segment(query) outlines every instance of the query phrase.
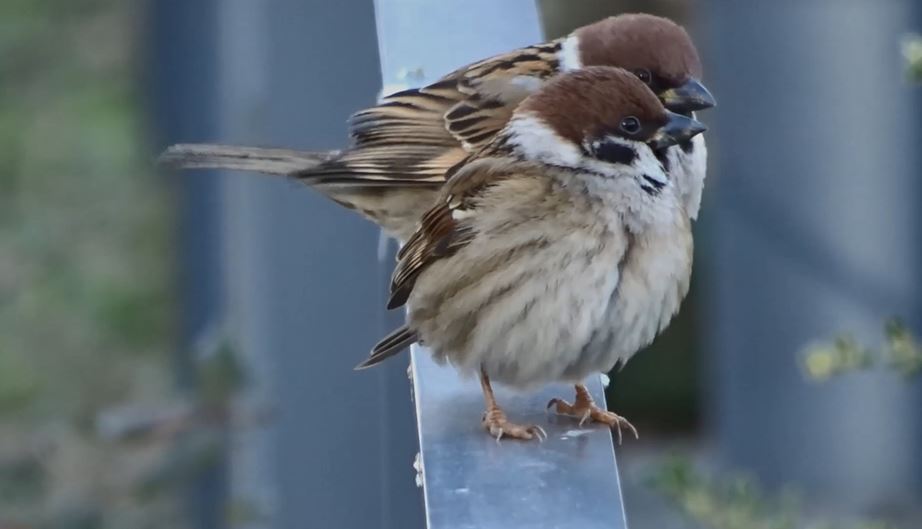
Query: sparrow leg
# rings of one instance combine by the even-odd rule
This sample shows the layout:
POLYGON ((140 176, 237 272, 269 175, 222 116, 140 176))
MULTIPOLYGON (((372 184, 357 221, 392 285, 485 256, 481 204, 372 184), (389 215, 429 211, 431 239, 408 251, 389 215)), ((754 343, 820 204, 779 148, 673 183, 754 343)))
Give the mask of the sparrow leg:
POLYGON ((607 425, 611 428, 617 430, 619 446, 622 441, 622 427, 627 428, 637 438, 639 437, 636 429, 626 418, 596 406, 586 387, 581 384, 575 384, 576 396, 575 402, 571 404, 564 400, 556 398, 550 400, 547 406, 549 410, 553 405, 557 413, 575 417, 580 419, 579 425, 581 426, 588 421, 599 422, 607 425))
POLYGON ((539 425, 520 425, 508 422, 505 414, 497 403, 486 370, 481 366, 480 380, 486 404, 486 410, 482 418, 482 426, 498 441, 503 437, 508 437, 528 440, 536 438, 540 441, 547 437, 546 433, 539 425))

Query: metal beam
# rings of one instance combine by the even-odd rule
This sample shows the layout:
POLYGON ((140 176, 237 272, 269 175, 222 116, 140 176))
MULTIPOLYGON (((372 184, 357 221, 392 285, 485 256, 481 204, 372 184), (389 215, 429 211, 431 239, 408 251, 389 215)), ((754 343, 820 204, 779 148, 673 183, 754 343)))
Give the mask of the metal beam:
MULTIPOLYGON (((572 398, 573 386, 561 384, 551 385, 538 392, 525 394, 496 388, 497 399, 516 422, 541 424, 549 435, 545 442, 497 441, 487 435, 479 425, 484 407, 479 382, 475 380, 462 380, 452 368, 437 366, 424 348, 414 348, 412 365, 420 446, 420 480, 424 489, 428 529, 514 529, 521 528, 546 529, 568 527, 584 529, 627 528, 612 436, 607 428, 596 426, 579 427, 573 418, 547 415, 544 407, 552 397, 572 398)), ((604 393, 599 375, 585 381, 595 400, 604 404, 604 393)))

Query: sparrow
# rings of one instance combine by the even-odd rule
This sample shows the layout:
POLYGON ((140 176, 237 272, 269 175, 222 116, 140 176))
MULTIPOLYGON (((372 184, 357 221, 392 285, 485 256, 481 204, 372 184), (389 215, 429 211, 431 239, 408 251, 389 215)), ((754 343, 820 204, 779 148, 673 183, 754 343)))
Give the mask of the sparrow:
MULTIPOLYGON (((508 122, 518 104, 549 80, 563 73, 597 65, 617 66, 629 70, 658 95, 668 110, 687 114, 716 105, 713 97, 701 83, 701 64, 695 47, 685 29, 670 20, 646 14, 626 14, 605 19, 576 30, 567 37, 505 53, 465 66, 422 88, 409 89, 384 97, 378 105, 352 115, 350 133, 353 145, 345 150, 315 153, 287 150, 200 144, 174 144, 161 157, 162 163, 182 168, 226 168, 286 175, 304 182, 340 204, 355 210, 382 227, 389 234, 404 242, 413 234, 419 219, 437 197, 448 170, 488 143, 508 122)), ((704 180, 707 154, 703 138, 699 136, 667 149, 659 155, 670 171, 692 219, 696 218, 704 180)))
POLYGON ((575 383, 576 401, 552 400, 548 406, 563 414, 612 426, 636 431, 625 418, 596 406, 581 380, 593 373, 606 372, 625 362, 667 326, 688 291, 692 264, 691 222, 678 185, 656 154, 659 150, 688 141, 706 129, 691 117, 668 111, 645 83, 624 69, 594 66, 556 76, 518 106, 506 126, 475 154, 453 169, 437 198, 400 251, 391 284, 388 309, 407 305, 407 323, 380 341, 359 369, 375 365, 417 342, 426 346, 438 362, 451 364, 463 374, 479 374, 486 404, 482 425, 492 436, 531 439, 545 436, 540 426, 510 423, 494 397, 491 379, 521 390, 557 380, 575 383))

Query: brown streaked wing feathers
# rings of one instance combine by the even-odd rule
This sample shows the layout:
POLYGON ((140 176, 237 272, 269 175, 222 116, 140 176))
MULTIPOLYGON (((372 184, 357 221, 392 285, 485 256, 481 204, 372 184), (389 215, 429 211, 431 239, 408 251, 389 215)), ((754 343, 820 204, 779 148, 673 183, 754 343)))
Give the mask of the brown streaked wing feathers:
POLYGON ((445 171, 467 155, 460 143, 450 134, 445 125, 444 114, 465 96, 457 90, 457 80, 449 76, 433 84, 422 88, 405 90, 385 97, 379 105, 353 114, 350 124, 350 133, 355 145, 335 161, 305 173, 304 178, 325 183, 332 182, 348 183, 358 181, 363 185, 377 181, 389 184, 412 185, 416 184, 435 185, 443 183, 445 171))
POLYGON ((452 255, 458 250, 470 243, 475 234, 472 227, 464 222, 456 220, 453 216, 454 211, 465 210, 475 207, 472 200, 492 184, 509 176, 500 170, 501 162, 497 165, 497 159, 488 157, 480 158, 475 157, 463 166, 459 166, 457 172, 443 188, 442 199, 421 218, 420 225, 398 253, 398 263, 391 280, 391 293, 388 305, 388 310, 404 305, 413 290, 417 278, 423 270, 438 259, 452 255))
POLYGON ((315 168, 295 174, 294 176, 310 184, 321 183, 354 183, 358 180, 363 185, 372 185, 379 183, 386 185, 440 185, 444 183, 446 171, 465 157, 467 153, 458 146, 454 148, 415 144, 374 146, 348 151, 337 158, 315 168))
POLYGON ((405 90, 385 97, 379 105, 357 113, 352 117, 350 130, 355 146, 336 160, 299 175, 304 179, 324 182, 377 181, 405 185, 442 183, 445 179, 445 173, 468 153, 477 151, 489 142, 508 122, 515 107, 528 94, 519 88, 513 88, 510 83, 515 77, 528 76, 544 79, 553 76, 557 70, 558 41, 524 48, 464 67, 423 88, 405 90))
POLYGON ((463 142, 468 150, 473 151, 483 146, 508 123, 516 106, 528 95, 528 91, 520 87, 512 87, 512 81, 517 77, 532 77, 540 79, 547 79, 555 75, 558 69, 557 53, 561 47, 558 40, 549 43, 527 47, 471 65, 459 73, 458 90, 467 96, 451 108, 445 115, 446 127, 458 140, 463 142))
POLYGON ((473 235, 473 231, 452 219, 452 210, 446 202, 433 208, 424 216, 420 226, 407 242, 401 250, 402 258, 395 269, 391 284, 391 293, 387 307, 389 310, 405 304, 415 284, 416 277, 430 264, 441 257, 450 255, 468 243, 473 235))
POLYGON ((388 145, 404 145, 408 143, 433 146, 458 147, 457 142, 444 126, 443 117, 448 110, 465 97, 457 88, 457 79, 450 76, 423 88, 405 90, 385 97, 379 105, 356 113, 351 119, 350 134, 358 147, 364 147, 388 145))
POLYGON ((460 141, 468 151, 472 151, 481 147, 498 133, 510 120, 515 107, 522 99, 518 99, 509 104, 504 104, 494 99, 485 99, 476 93, 454 106, 445 115, 445 125, 450 133, 460 141))

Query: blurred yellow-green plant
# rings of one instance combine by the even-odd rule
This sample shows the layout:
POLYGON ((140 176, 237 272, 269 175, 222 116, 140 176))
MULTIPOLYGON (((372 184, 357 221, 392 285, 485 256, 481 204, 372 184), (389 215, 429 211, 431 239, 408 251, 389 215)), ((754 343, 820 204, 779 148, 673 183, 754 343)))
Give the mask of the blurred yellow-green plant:
POLYGON ((699 471, 687 457, 674 456, 663 461, 651 477, 651 486, 671 501, 689 518, 701 527, 709 529, 896 529, 886 523, 877 521, 865 522, 834 522, 814 519, 805 514, 797 494, 791 491, 786 491, 776 495, 767 494, 754 479, 743 474, 736 474, 714 477, 699 471))
POLYGON ((906 62, 906 68, 909 79, 918 83, 922 83, 922 36, 915 34, 910 34, 903 37, 902 52, 906 62))
POLYGON ((922 369, 922 345, 919 341, 900 320, 895 319, 888 322, 885 327, 885 335, 886 339, 884 351, 885 361, 890 367, 908 376, 917 375, 922 369))
POLYGON ((862 344, 850 334, 843 334, 836 337, 829 343, 817 343, 807 348, 803 355, 803 368, 810 378, 822 381, 841 374, 881 367, 891 369, 907 377, 912 377, 922 371, 922 345, 909 329, 899 319, 893 318, 884 325, 884 340, 882 345, 876 349, 862 344))

